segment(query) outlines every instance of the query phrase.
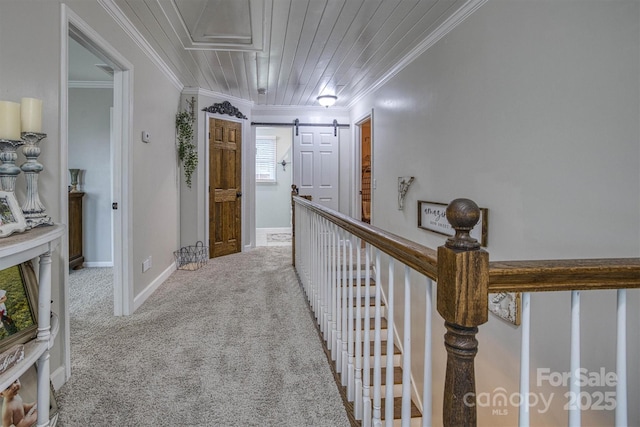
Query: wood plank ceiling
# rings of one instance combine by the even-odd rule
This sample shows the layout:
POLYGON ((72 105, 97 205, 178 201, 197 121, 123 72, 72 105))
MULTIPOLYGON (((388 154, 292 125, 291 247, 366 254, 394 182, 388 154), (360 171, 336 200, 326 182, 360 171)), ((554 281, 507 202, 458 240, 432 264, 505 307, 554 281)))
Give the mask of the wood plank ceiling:
POLYGON ((337 106, 347 106, 376 84, 425 41, 427 37, 452 15, 472 0, 112 0, 178 78, 185 87, 197 87, 224 95, 252 101, 257 105, 298 106, 317 105, 317 95, 328 94, 338 95, 337 106))

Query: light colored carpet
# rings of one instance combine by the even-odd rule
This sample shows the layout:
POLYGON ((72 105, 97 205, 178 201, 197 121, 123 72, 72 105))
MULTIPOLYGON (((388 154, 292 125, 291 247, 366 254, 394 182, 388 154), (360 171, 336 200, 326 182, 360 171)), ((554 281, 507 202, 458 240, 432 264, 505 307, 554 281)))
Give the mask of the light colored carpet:
POLYGON ((73 299, 88 295, 82 302, 70 301, 74 310, 71 321, 72 377, 56 394, 60 411, 59 426, 205 426, 350 427, 347 415, 305 300, 292 268, 290 247, 263 247, 250 252, 213 259, 197 271, 176 271, 131 317, 115 318, 111 316, 111 288, 106 286, 92 294, 70 290, 73 299))

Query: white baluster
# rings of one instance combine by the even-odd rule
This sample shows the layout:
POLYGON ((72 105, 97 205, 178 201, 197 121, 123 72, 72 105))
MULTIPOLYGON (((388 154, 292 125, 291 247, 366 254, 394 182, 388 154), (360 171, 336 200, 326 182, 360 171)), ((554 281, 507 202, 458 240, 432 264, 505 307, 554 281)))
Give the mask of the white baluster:
POLYGON ((569 427, 580 427, 581 423, 580 402, 580 385, 578 376, 581 362, 580 351, 580 291, 572 291, 571 298, 571 366, 569 392, 569 404, 573 400, 574 405, 569 405, 569 427))
POLYGON ((617 292, 617 342, 616 365, 617 382, 616 385, 616 401, 615 427, 624 427, 628 426, 627 395, 627 370, 626 347, 626 289, 619 289, 617 292))
POLYGON ((344 264, 342 260, 344 256, 345 246, 344 248, 342 237, 342 230, 338 227, 337 240, 338 238, 337 270, 337 279, 338 287, 336 309, 336 313, 337 317, 336 322, 337 331, 336 362, 336 373, 342 373, 343 347, 343 302, 346 296, 345 291, 342 268, 344 264))
POLYGON ((348 371, 348 309, 349 301, 348 290, 349 292, 347 273, 347 251, 350 251, 347 238, 347 233, 343 232, 343 248, 344 246, 342 265, 342 293, 343 297, 342 306, 342 357, 341 385, 347 387, 348 371))
POLYGON ((370 256, 370 248, 368 244, 365 250, 365 299, 367 302, 364 312, 364 333, 363 356, 363 420, 362 427, 371 427, 372 412, 370 388, 371 381, 370 344, 371 346, 370 325, 370 313, 369 309, 371 296, 370 288, 371 284, 370 269, 371 271, 370 256))
POLYGON ((520 390, 519 427, 529 427, 530 419, 529 397, 530 387, 530 299, 530 293, 526 292, 521 295, 522 301, 521 326, 522 330, 521 334, 520 379, 520 390))
POLYGON ((376 249, 376 259, 375 264, 376 268, 375 291, 375 303, 374 326, 374 349, 373 390, 373 408, 372 423, 373 427, 381 427, 381 311, 380 307, 381 303, 380 286, 381 288, 380 271, 380 251, 376 249))
POLYGON ((338 329, 340 292, 339 283, 339 242, 338 227, 334 225, 333 228, 333 253, 332 257, 333 261, 332 274, 333 289, 332 300, 332 333, 333 335, 332 339, 333 345, 331 351, 331 357, 333 361, 335 361, 340 348, 338 341, 339 334, 338 329))
POLYGON ((335 273, 336 264, 335 263, 335 225, 330 223, 329 228, 330 235, 329 242, 329 265, 328 263, 329 273, 330 287, 329 318, 328 328, 330 332, 330 335, 328 341, 328 349, 331 353, 331 358, 335 361, 334 353, 335 355, 335 342, 335 294, 336 290, 335 273))
POLYGON ((385 407, 385 423, 386 427, 393 427, 394 415, 394 325, 394 307, 395 303, 394 278, 395 260, 391 257, 389 260, 388 272, 389 276, 388 283, 388 291, 386 309, 387 328, 386 369, 385 407))
POLYGON ((404 290, 405 294, 404 303, 404 321, 403 356, 402 395, 401 423, 403 427, 409 427, 411 419, 411 337, 411 301, 410 278, 410 268, 405 265, 405 283, 404 290))
POLYGON ((354 282, 353 241, 353 236, 349 235, 349 242, 350 247, 349 254, 349 262, 348 269, 349 275, 348 279, 349 287, 348 316, 347 328, 348 332, 348 367, 347 390, 347 397, 348 401, 353 402, 354 398, 355 374, 354 358, 355 334, 354 316, 355 318, 354 307, 355 303, 354 298, 354 282))
POLYGON ((424 361, 423 392, 422 417, 422 427, 431 427, 432 423, 432 310, 433 304, 432 300, 433 284, 431 279, 427 278, 425 298, 425 332, 424 361))
POLYGON ((355 390, 354 415, 356 420, 362 420, 362 347, 363 343, 362 336, 362 307, 366 307, 367 301, 363 301, 362 297, 361 286, 362 277, 361 276, 361 243, 360 239, 355 239, 356 253, 356 265, 358 266, 356 272, 356 300, 358 303, 356 307, 356 314, 355 323, 356 327, 355 334, 355 390))

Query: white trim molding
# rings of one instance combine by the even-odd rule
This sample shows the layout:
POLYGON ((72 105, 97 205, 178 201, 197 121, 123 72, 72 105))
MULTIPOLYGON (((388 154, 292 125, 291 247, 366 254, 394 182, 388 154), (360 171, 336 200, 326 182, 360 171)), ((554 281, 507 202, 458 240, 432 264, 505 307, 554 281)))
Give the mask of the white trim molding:
POLYGON ((113 89, 113 81, 68 81, 68 88, 77 88, 98 89, 113 89))
POLYGON ((135 27, 113 0, 96 0, 112 17, 115 21, 125 32, 140 48, 146 55, 160 70, 176 88, 181 92, 184 87, 184 85, 155 50, 135 27))
POLYGON ((158 288, 161 285, 166 281, 177 268, 175 262, 174 262, 167 268, 155 279, 141 292, 135 297, 134 302, 134 311, 138 309, 158 288))
POLYGON ((353 108, 362 98, 375 91, 387 82, 431 47, 438 41, 460 24, 474 12, 487 2, 487 0, 469 0, 444 21, 419 44, 414 48, 391 69, 372 85, 359 93, 354 95, 348 106, 349 109, 353 108))

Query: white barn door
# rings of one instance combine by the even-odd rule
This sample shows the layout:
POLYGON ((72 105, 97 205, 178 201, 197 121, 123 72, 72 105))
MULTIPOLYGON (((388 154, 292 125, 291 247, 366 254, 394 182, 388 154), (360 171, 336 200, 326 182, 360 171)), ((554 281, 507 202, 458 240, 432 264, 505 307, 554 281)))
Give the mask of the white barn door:
POLYGON ((335 210, 339 210, 339 156, 338 137, 334 135, 334 127, 304 127, 300 126, 296 136, 294 131, 293 184, 297 185, 300 195, 311 195, 313 201, 335 210))

